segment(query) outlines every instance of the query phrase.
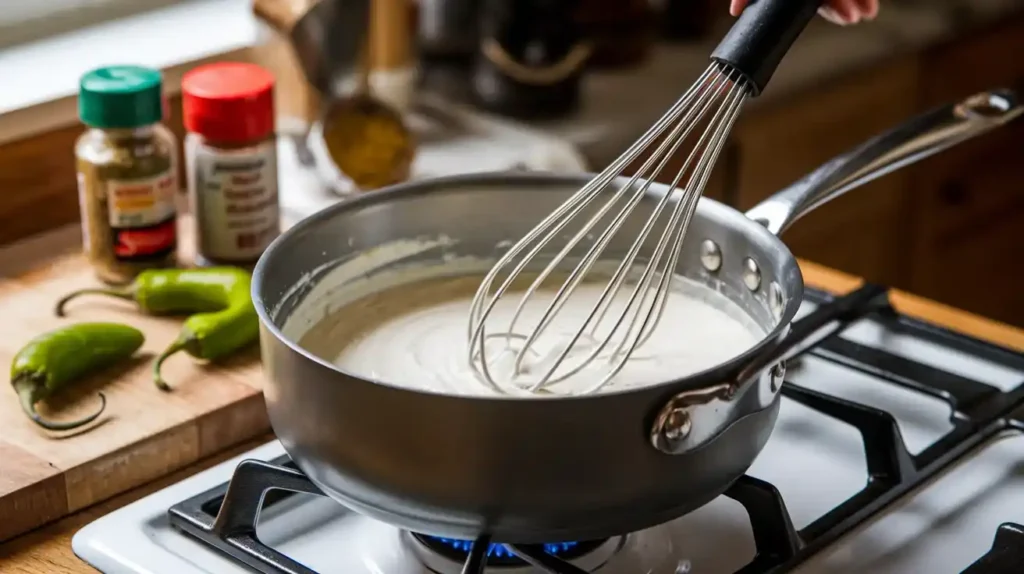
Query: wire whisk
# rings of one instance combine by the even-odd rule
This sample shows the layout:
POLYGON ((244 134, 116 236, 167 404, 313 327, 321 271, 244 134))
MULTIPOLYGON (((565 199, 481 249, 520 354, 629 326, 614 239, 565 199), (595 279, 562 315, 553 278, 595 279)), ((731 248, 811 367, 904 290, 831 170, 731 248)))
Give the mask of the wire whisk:
POLYGON ((470 305, 467 336, 469 364, 480 381, 501 394, 557 394, 557 386, 579 374, 583 385, 572 384, 571 395, 598 392, 617 376, 658 327, 668 301, 686 232, 720 153, 745 102, 762 91, 782 57, 816 11, 818 3, 801 0, 760 0, 748 7, 712 56, 712 62, 692 87, 634 144, 510 248, 484 278, 470 305), (650 189, 682 146, 696 138, 668 186, 669 192, 657 194, 650 189), (652 152, 629 179, 621 174, 651 148, 652 152), (596 297, 579 287, 603 278, 604 286, 596 297), (561 313, 574 298, 585 312, 561 313), (616 246, 614 260, 603 256, 610 244, 616 246), (552 292, 541 287, 550 279, 559 286, 552 292), (591 365, 604 365, 599 371, 582 373, 591 365), (623 244, 630 246, 619 256, 623 244))
POLYGON ((519 390, 531 393, 542 391, 577 374, 600 357, 608 366, 600 377, 581 393, 597 392, 621 371, 629 357, 650 338, 662 316, 686 231, 717 158, 749 92, 744 79, 732 78, 717 64, 711 64, 696 83, 645 134, 608 167, 566 201, 506 252, 484 279, 471 304, 469 334, 470 361, 478 377, 495 390, 506 393, 519 390), (607 284, 584 318, 572 329, 573 333, 556 345, 554 352, 540 353, 534 347, 575 292, 648 194, 651 186, 702 120, 707 122, 696 143, 671 181, 672 193, 662 194, 646 217, 639 234, 608 279, 607 284), (548 245, 561 236, 587 210, 597 208, 525 289, 505 326, 487 324, 497 304, 548 245), (524 311, 541 287, 582 243, 587 249, 528 331, 518 331, 524 311), (499 352, 511 355, 510 371, 501 383, 493 372, 494 361, 488 359, 489 344, 500 340, 499 352), (628 180, 619 175, 667 132, 656 148, 628 180), (524 382, 525 368, 531 356, 544 366, 524 382), (608 317, 615 301, 625 306, 615 317, 608 317), (493 293, 492 288, 500 274, 512 267, 493 293), (577 355, 585 348, 583 356, 566 364, 571 353, 577 355), (658 237, 653 249, 646 249, 652 236, 658 237), (619 293, 630 291, 624 304, 619 293))

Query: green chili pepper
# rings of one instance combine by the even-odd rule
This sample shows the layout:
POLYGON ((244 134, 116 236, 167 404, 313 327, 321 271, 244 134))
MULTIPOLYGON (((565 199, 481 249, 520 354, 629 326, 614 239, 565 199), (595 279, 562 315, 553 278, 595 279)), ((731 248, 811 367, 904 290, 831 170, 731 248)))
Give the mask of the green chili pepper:
POLYGON ((210 267, 212 268, 148 270, 140 273, 130 285, 122 289, 92 288, 75 291, 62 298, 56 305, 56 315, 63 316, 65 307, 69 301, 83 294, 95 294, 106 295, 136 302, 142 311, 158 315, 188 313, 196 313, 186 319, 178 338, 154 362, 154 382, 161 390, 172 390, 160 374, 163 361, 179 351, 184 351, 196 358, 215 361, 236 351, 259 339, 259 321, 250 296, 251 276, 246 270, 233 267, 210 267))
POLYGON ((72 300, 82 295, 93 294, 115 297, 135 302, 141 310, 153 315, 162 315, 220 311, 237 301, 250 300, 249 288, 251 281, 249 273, 242 269, 233 267, 211 267, 196 269, 154 269, 141 272, 132 283, 123 288, 86 288, 69 293, 57 302, 55 311, 58 316, 65 316, 65 306, 72 300))
POLYGON ((19 397, 22 408, 26 415, 43 428, 56 431, 73 429, 92 422, 106 409, 106 399, 100 392, 101 405, 96 412, 79 420, 61 423, 44 420, 35 410, 36 403, 47 398, 57 391, 89 375, 109 367, 132 356, 144 344, 144 334, 134 327, 113 323, 80 323, 67 326, 39 335, 24 346, 14 357, 11 368, 11 383, 19 397))

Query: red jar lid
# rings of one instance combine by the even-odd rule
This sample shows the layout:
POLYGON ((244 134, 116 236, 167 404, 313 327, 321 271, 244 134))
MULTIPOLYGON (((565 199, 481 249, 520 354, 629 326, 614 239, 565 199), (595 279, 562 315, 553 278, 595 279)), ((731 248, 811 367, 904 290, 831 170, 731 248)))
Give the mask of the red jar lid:
POLYGON ((274 132, 274 108, 273 99, 274 77, 270 72, 255 64, 234 62, 224 62, 204 65, 187 72, 182 79, 183 109, 183 121, 187 130, 217 142, 240 143, 255 141, 265 138, 274 132))

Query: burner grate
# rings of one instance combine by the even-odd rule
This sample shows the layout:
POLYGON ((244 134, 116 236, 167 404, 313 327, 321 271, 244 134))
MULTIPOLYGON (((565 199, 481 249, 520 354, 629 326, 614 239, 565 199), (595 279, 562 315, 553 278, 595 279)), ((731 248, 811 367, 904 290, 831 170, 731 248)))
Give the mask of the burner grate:
MULTIPOLYGON (((892 414, 787 382, 782 387, 783 396, 857 429, 863 438, 869 477, 864 488, 802 529, 796 529, 780 493, 772 484, 750 476, 741 477, 725 494, 747 509, 756 547, 755 559, 735 574, 779 574, 788 572, 996 436, 1007 431, 1024 432, 1024 382, 1006 393, 992 386, 840 337, 834 332, 824 339, 809 341, 801 351, 885 381, 947 402, 952 410, 953 429, 918 454, 910 454, 892 414)), ((239 464, 231 481, 171 507, 170 518, 175 527, 224 552, 257 571, 267 574, 316 574, 310 569, 258 542, 255 525, 260 509, 294 493, 323 494, 285 457, 267 463, 248 459, 239 464)), ((819 306, 813 313, 830 315, 841 329, 860 319, 870 318, 893 332, 906 334, 1024 372, 1024 355, 898 314, 891 306, 885 288, 867 284, 842 298, 808 290, 807 300, 819 306)), ((991 551, 960 574, 1008 574, 1024 562, 1024 526, 1004 523, 998 530, 991 551)), ((586 574, 542 545, 504 545, 508 552, 542 571, 552 574, 586 574)), ((461 551, 466 558, 463 574, 483 574, 494 545, 485 534, 461 551)))
POLYGON ((1014 574, 1019 573, 1024 562, 1024 526, 1012 523, 1005 523, 999 527, 990 552, 978 560, 961 574, 1014 574))
MULTIPOLYGON (((246 460, 239 463, 230 482, 207 491, 174 506, 169 510, 171 523, 179 529, 220 550, 259 572, 266 574, 316 574, 314 571, 260 542, 255 532, 260 510, 281 501, 294 493, 324 495, 285 455, 270 462, 246 460)), ((502 552, 498 565, 488 558, 495 555, 490 537, 483 534, 469 545, 462 574, 483 574, 488 566, 505 566, 526 563, 551 574, 588 574, 566 560, 594 549, 605 541, 581 542, 566 550, 565 555, 554 556, 546 545, 503 545, 507 552, 502 552)), ((414 535, 425 542, 429 537, 414 535)))

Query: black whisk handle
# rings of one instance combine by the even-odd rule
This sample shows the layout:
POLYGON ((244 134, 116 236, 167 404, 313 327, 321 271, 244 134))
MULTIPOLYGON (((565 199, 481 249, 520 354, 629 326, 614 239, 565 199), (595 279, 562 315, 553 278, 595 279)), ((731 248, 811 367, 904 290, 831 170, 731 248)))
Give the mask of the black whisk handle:
POLYGON ((783 58, 822 4, 824 0, 751 0, 725 37, 712 53, 712 60, 725 64, 734 72, 743 75, 749 83, 752 96, 757 96, 763 91, 783 58))

